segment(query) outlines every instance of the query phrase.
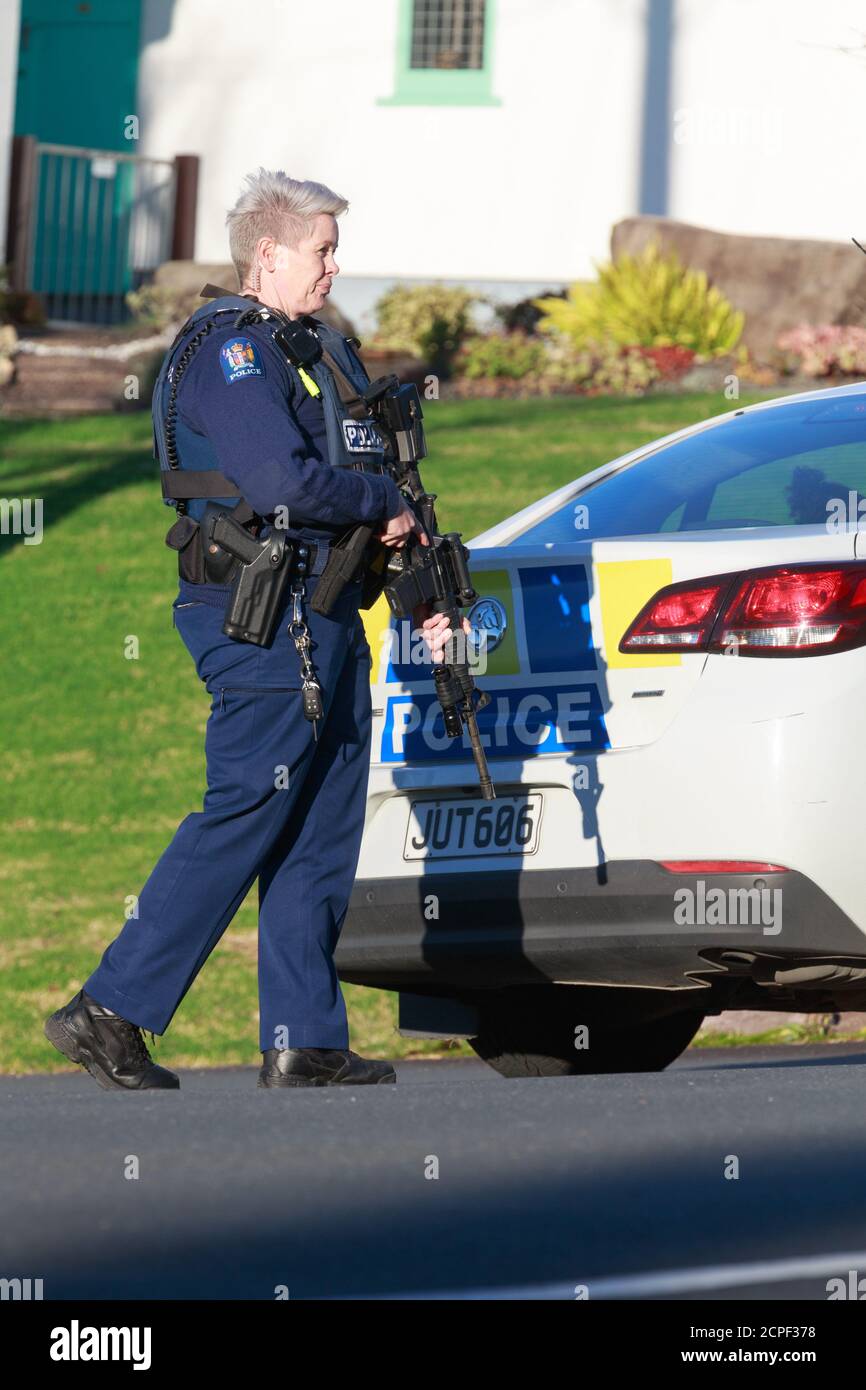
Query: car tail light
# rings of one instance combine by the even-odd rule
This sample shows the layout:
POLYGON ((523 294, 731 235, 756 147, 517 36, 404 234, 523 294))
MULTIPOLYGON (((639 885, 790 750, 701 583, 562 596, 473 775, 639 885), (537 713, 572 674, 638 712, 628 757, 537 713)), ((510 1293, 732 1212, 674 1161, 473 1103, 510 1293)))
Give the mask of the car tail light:
POLYGON ((666 586, 653 597, 634 621, 619 644, 619 651, 636 652, 663 649, 682 651, 704 649, 719 612, 719 605, 730 587, 731 575, 710 580, 683 582, 666 586))
POLYGON ((819 648, 858 645, 866 636, 866 567, 821 567, 813 569, 779 568, 768 573, 748 577, 741 583, 723 615, 719 630, 710 645, 767 648, 777 651, 791 649, 802 653, 819 648))
POLYGON ((818 563, 772 566, 669 585, 657 592, 639 613, 620 641, 619 651, 636 654, 655 651, 724 651, 753 656, 802 656, 850 649, 866 643, 866 564, 845 562, 834 565, 818 563))
POLYGON ((754 861, 705 860, 681 860, 677 861, 659 861, 660 865, 668 871, 676 873, 706 873, 710 874, 727 873, 747 874, 789 871, 786 866, 773 863, 754 861))

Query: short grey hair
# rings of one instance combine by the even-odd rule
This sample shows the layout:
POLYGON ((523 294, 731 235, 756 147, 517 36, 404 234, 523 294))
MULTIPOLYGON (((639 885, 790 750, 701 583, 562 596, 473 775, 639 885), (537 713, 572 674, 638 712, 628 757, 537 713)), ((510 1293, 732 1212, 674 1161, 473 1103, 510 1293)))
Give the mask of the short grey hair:
POLYGON ((257 241, 264 236, 270 236, 285 245, 294 246, 308 233, 317 215, 328 214, 338 218, 348 207, 348 201, 326 186, 317 182, 295 180, 281 170, 269 171, 260 167, 257 173, 246 175, 245 186, 235 205, 226 215, 231 255, 242 287, 253 263, 257 241))

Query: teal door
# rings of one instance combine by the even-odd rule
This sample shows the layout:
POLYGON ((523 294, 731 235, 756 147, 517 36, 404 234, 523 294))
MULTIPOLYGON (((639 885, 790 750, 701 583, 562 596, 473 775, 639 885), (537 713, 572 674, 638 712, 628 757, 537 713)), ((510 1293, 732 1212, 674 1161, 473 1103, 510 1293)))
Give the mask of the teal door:
POLYGON ((67 146, 68 152, 40 151, 32 238, 31 287, 45 298, 50 317, 113 319, 122 315, 123 297, 130 284, 128 256, 129 226, 136 168, 132 162, 77 151, 136 154, 136 140, 127 138, 130 116, 135 116, 139 42, 140 0, 22 0, 15 134, 35 136, 41 145, 67 146))

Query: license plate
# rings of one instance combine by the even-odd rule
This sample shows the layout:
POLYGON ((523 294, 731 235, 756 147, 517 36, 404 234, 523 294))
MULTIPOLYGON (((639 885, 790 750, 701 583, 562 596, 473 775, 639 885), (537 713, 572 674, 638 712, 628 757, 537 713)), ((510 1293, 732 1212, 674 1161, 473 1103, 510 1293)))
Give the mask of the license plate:
POLYGON ((537 850, 543 797, 540 793, 499 797, 492 801, 465 798, 416 800, 411 803, 404 852, 405 860, 459 858, 486 856, 525 856, 537 850))

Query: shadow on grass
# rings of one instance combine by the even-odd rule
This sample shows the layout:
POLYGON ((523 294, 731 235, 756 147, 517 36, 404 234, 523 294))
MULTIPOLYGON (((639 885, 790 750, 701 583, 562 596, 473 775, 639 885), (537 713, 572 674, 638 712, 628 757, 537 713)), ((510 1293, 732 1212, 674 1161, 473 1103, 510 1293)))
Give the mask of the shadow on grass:
MULTIPOLYGON (((26 467, 5 468, 0 474, 0 492, 5 499, 42 500, 42 535, 55 525, 67 519, 82 506, 136 484, 152 482, 155 506, 161 503, 158 465, 143 446, 107 447, 92 451, 82 459, 82 452, 71 445, 58 449, 38 449, 29 454, 26 467), (51 476, 66 473, 75 469, 73 476, 51 476)), ((23 543, 23 536, 0 530, 0 557, 23 543)), ((8 528, 15 523, 4 515, 2 519, 8 528)))

